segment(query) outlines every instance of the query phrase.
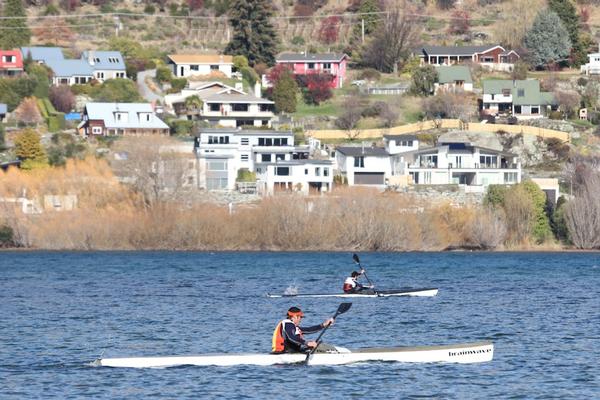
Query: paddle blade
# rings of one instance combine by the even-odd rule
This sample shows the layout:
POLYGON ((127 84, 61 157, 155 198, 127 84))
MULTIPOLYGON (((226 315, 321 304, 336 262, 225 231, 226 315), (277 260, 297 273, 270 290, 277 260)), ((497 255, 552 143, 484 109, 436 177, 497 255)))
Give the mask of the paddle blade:
POLYGON ((351 308, 352 304, 353 303, 347 302, 343 303, 341 303, 338 308, 336 314, 338 315, 342 314, 346 312, 351 308))
POLYGON ((360 260, 357 254, 355 252, 353 255, 353 259, 355 263, 360 264, 360 260))

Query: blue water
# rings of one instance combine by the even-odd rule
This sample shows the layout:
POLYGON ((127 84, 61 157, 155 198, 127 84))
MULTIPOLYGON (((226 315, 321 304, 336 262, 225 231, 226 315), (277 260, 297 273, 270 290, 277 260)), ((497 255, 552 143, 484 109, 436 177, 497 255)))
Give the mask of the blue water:
POLYGON ((341 316, 325 336, 326 342, 351 347, 446 344, 493 339, 496 353, 492 362, 471 365, 375 363, 330 367, 279 366, 265 367, 187 367, 139 370, 92 367, 89 363, 103 353, 105 357, 192 354, 219 352, 269 352, 272 330, 290 305, 301 305, 308 324, 319 323, 335 311, 341 299, 267 299, 264 292, 281 292, 293 284, 303 291, 338 291, 345 275, 354 269, 350 253, 183 253, 153 252, 112 253, 0 252, 0 399, 51 398, 263 398, 294 399, 311 397, 338 398, 511 398, 528 399, 600 398, 600 259, 598 253, 458 253, 360 254, 370 276, 382 289, 403 286, 440 287, 439 295, 433 298, 356 299, 350 312, 341 316))

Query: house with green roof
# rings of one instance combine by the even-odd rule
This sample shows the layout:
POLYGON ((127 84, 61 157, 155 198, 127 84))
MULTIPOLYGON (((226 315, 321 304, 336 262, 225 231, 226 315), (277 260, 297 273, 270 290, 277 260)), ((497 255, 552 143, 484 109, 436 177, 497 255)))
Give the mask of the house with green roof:
POLYGON ((540 91, 540 82, 536 79, 528 79, 526 80, 483 80, 483 87, 482 113, 488 115, 500 115, 498 114, 512 115, 520 119, 539 118, 547 114, 549 111, 557 109, 557 103, 552 93, 540 91))
POLYGON ((437 81, 434 85, 434 93, 438 93, 440 91, 473 91, 473 82, 470 70, 468 66, 438 66, 436 69, 438 76, 437 81))

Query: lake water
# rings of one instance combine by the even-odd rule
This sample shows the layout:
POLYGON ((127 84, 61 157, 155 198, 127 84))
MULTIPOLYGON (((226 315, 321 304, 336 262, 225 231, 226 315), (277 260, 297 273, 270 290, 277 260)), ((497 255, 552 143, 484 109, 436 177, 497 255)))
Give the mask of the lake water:
POLYGON ((330 367, 305 366, 237 367, 183 367, 164 369, 115 369, 89 366, 96 357, 174 355, 219 352, 269 352, 273 328, 291 305, 300 305, 306 313, 306 324, 318 323, 334 313, 341 299, 266 299, 265 292, 281 292, 291 285, 302 291, 340 291, 344 276, 354 269, 350 253, 181 253, 159 252, 80 253, 46 252, 1 252, 0 263, 0 399, 51 398, 263 398, 294 399, 310 397, 339 398, 511 398, 528 399, 600 398, 600 259, 598 253, 361 253, 361 259, 371 278, 380 288, 436 286, 441 290, 434 298, 401 298, 353 299, 353 307, 323 336, 326 342, 350 348, 381 346, 448 344, 492 339, 496 348, 493 362, 471 365, 375 363, 330 367))

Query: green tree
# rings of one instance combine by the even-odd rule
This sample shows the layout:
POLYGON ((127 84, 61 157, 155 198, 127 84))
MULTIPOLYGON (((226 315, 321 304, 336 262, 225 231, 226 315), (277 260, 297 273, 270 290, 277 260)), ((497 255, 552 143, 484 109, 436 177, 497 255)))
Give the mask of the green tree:
POLYGON ((573 65, 579 66, 587 61, 587 51, 580 35, 580 29, 581 25, 579 16, 575 7, 571 0, 549 0, 548 5, 550 10, 556 13, 562 22, 569 35, 569 38, 572 45, 572 51, 571 53, 573 65))
POLYGON ((364 31, 365 37, 369 35, 375 31, 378 26, 378 21, 382 18, 378 13, 381 11, 378 5, 378 2, 374 0, 362 0, 362 1, 358 10, 358 14, 367 14, 359 16, 358 24, 354 26, 353 32, 353 36, 359 41, 362 37, 362 22, 364 19, 364 31))
POLYGON ((0 49, 9 49, 18 48, 29 44, 31 37, 31 32, 27 25, 26 19, 24 18, 26 15, 22 0, 6 0, 4 3, 3 16, 7 19, 1 19, 0 22, 0 49))
POLYGON ((530 180, 528 180, 521 183, 522 185, 529 195, 532 201, 534 209, 534 216, 532 230, 531 232, 536 242, 541 243, 552 237, 552 233, 548 216, 546 213, 546 208, 547 199, 545 194, 536 183, 530 180))
POLYGON ((49 70, 44 66, 37 63, 30 63, 26 68, 27 73, 34 81, 34 85, 33 92, 30 94, 38 98, 45 98, 49 97, 49 86, 50 88, 49 70))
POLYGON ((247 68, 249 65, 248 61, 246 57, 242 55, 238 55, 233 57, 233 63, 236 70, 239 71, 244 68, 247 68))
POLYGON ((484 205, 490 205, 494 207, 502 207, 508 189, 508 185, 498 185, 494 184, 488 186, 486 194, 484 198, 484 205))
POLYGON ((46 153, 41 143, 39 134, 34 129, 26 129, 15 138, 14 146, 15 148, 15 155, 22 161, 21 168, 26 169, 32 169, 38 167, 47 165, 48 162, 46 153))
POLYGON ((298 86, 291 72, 286 68, 281 74, 273 89, 273 98, 277 112, 281 112, 292 113, 296 111, 297 103, 298 86))
POLYGON ((566 60, 570 52, 571 44, 568 33, 557 14, 550 10, 542 10, 537 14, 532 27, 527 33, 524 42, 525 46, 530 52, 531 64, 536 67, 544 67, 553 62, 560 62, 566 60))
POLYGON ((6 149, 5 138, 5 134, 4 127, 2 123, 0 123, 0 151, 4 151, 6 149))
POLYGON ((192 95, 194 96, 190 96, 185 99, 184 104, 187 110, 202 110, 204 104, 203 102, 198 95, 192 95))
POLYGON ((270 20, 273 14, 271 2, 267 0, 232 0, 229 5, 229 21, 233 29, 233 35, 225 50, 225 54, 240 55, 244 55, 252 66, 258 63, 264 63, 271 66, 275 63, 276 48, 278 43, 277 34, 270 20))
POLYGON ((412 77, 412 81, 410 90, 413 94, 421 96, 427 96, 433 94, 434 89, 434 85, 438 78, 438 74, 434 66, 430 65, 426 65, 419 68, 413 73, 412 77))
POLYGON ((135 82, 125 79, 118 78, 116 79, 110 79, 104 82, 101 86, 95 87, 91 94, 93 99, 100 102, 124 102, 124 103, 141 101, 142 100, 138 92, 135 82))

